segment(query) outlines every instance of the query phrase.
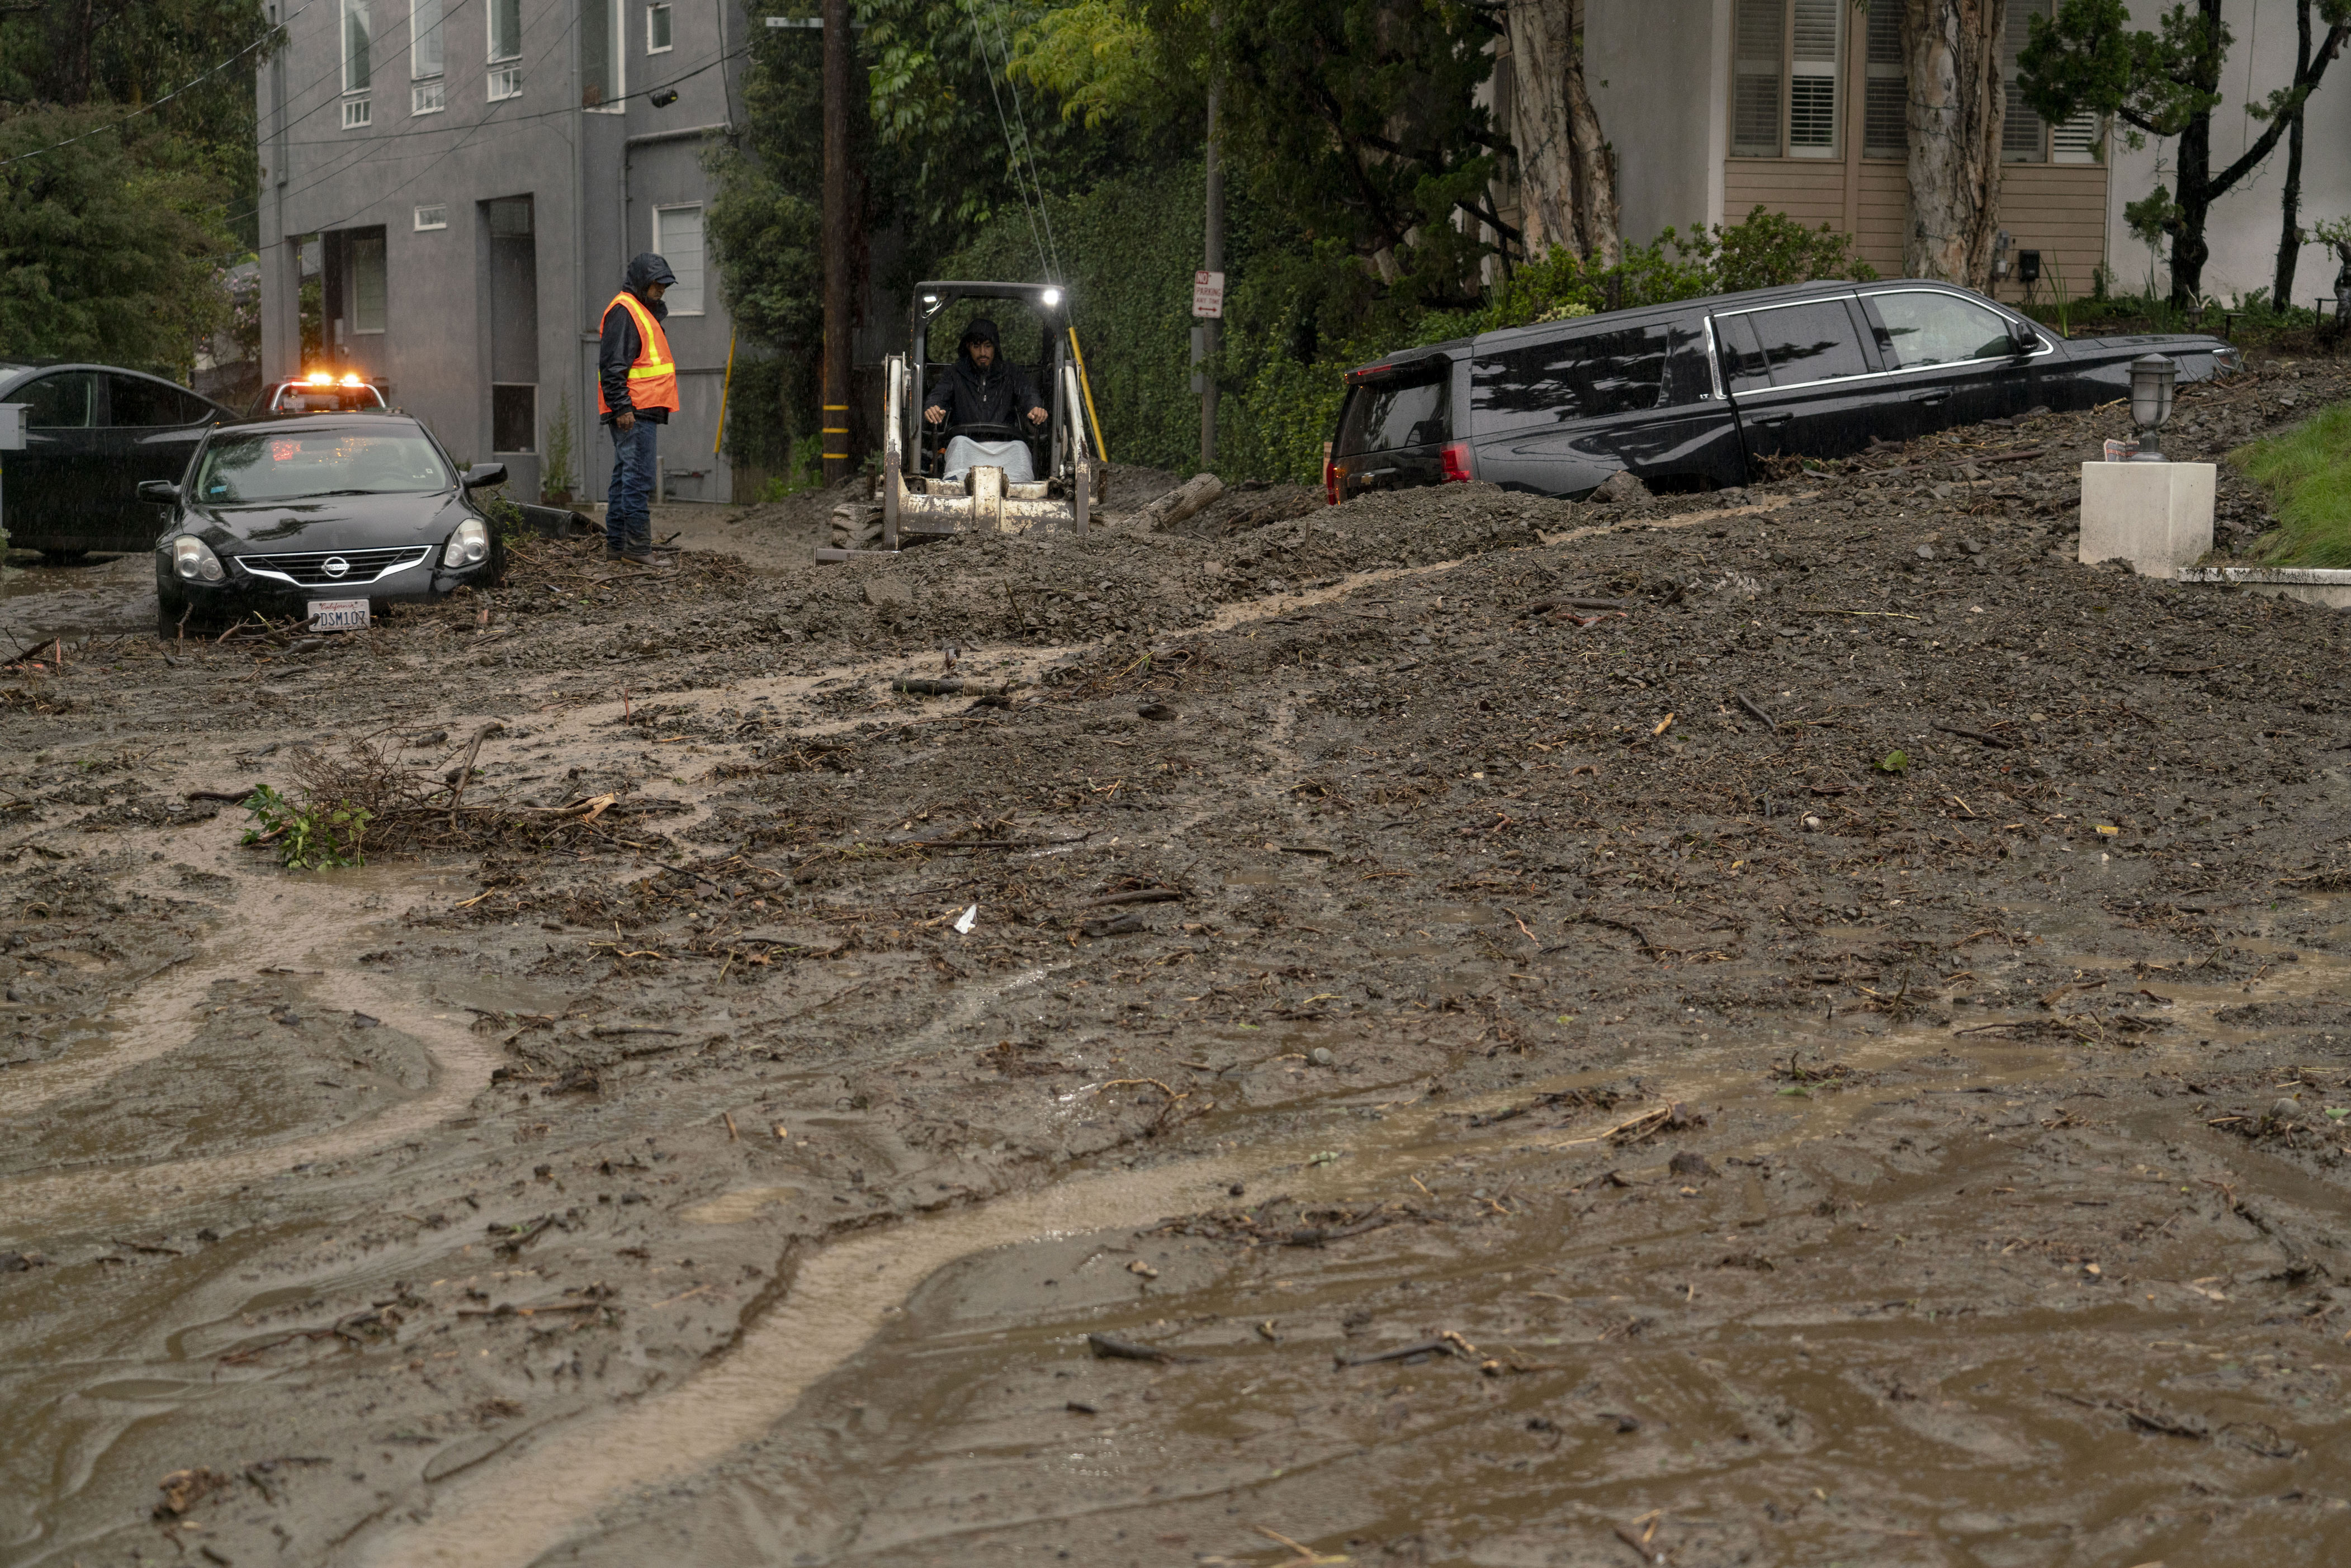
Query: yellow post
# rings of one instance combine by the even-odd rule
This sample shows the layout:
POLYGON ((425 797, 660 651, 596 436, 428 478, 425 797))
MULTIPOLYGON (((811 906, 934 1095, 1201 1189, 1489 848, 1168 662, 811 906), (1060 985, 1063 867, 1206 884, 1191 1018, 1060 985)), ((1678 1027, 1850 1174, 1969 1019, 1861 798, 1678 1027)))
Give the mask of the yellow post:
POLYGON ((731 385, 731 373, 736 344, 735 337, 730 334, 730 343, 725 375, 722 382, 722 396, 717 423, 717 433, 714 438, 713 458, 719 456, 724 433, 726 403, 731 385))
POLYGON ((1079 340, 1073 324, 1067 328, 1081 380, 1081 384, 1089 417, 1093 428, 1098 455, 1104 463, 1109 462, 1102 432, 1079 340))

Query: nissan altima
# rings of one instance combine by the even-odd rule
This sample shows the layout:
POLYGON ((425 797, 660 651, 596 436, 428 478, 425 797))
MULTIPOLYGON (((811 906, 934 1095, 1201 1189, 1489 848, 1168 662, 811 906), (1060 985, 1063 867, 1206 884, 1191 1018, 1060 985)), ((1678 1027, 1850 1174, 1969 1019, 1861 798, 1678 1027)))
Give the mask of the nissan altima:
POLYGON ((497 535, 473 492, 505 479, 504 465, 481 465, 461 473, 420 423, 402 415, 313 414, 225 424, 208 433, 179 482, 150 481, 139 486, 141 499, 170 507, 169 519, 156 545, 159 635, 172 637, 184 623, 219 624, 256 612, 274 619, 302 618, 318 631, 363 628, 391 602, 430 601, 493 579, 500 566, 497 535))

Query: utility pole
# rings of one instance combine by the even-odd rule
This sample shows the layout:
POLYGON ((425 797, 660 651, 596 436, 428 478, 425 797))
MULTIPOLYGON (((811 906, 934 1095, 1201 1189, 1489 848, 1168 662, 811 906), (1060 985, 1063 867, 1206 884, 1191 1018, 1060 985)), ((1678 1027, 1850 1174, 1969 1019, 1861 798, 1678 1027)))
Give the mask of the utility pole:
POLYGON ((823 348, 820 384, 822 476, 829 486, 851 473, 849 442, 851 325, 850 276, 849 154, 850 29, 848 0, 822 0, 823 160, 822 210, 824 259, 823 348))
MULTIPOLYGON (((1218 142, 1219 86, 1212 57, 1207 99, 1205 270, 1220 277, 1224 271, 1224 217, 1223 185, 1218 142)), ((1212 470, 1216 455, 1216 429, 1218 392, 1211 364, 1203 377, 1201 413, 1200 460, 1203 470, 1212 470)), ((1206 356, 1212 361, 1217 343, 1221 319, 1212 315, 1200 322, 1206 356)), ((1210 24, 1213 36, 1220 22, 1213 12, 1210 24)))

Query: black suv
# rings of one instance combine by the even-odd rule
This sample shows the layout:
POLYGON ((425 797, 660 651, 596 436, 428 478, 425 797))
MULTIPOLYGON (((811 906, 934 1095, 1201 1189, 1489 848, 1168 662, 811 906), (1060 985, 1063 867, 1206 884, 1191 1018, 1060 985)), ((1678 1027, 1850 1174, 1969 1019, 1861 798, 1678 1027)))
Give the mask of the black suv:
POLYGON ((2032 409, 2081 409, 2128 395, 2128 362, 2152 350, 2170 356, 2186 382, 2241 368, 2240 350, 2202 334, 2061 340, 1980 295, 1941 283, 1899 280, 1866 284, 1815 283, 1646 307, 1486 333, 1407 351, 1351 371, 1324 475, 1332 503, 1367 491, 1479 478, 1511 489, 1578 499, 1622 469, 1661 489, 1729 487, 1759 478, 1758 460, 1783 456, 1834 458, 1867 446, 2032 409))

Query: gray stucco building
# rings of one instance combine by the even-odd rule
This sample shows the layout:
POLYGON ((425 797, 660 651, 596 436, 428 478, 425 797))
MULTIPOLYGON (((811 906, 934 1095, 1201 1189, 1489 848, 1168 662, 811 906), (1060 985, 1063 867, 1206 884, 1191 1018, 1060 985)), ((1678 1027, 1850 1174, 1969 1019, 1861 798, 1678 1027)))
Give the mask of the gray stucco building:
POLYGON ((601 500, 611 451, 597 420, 595 365, 598 326, 632 254, 658 249, 677 272, 666 328, 679 371, 680 407, 661 441, 664 491, 674 499, 732 500, 727 460, 715 454, 732 328, 702 237, 710 184, 701 157, 737 118, 747 26, 764 25, 734 0, 272 0, 267 13, 287 25, 287 47, 259 67, 263 373, 273 378, 323 368, 379 381, 394 404, 424 420, 457 458, 506 461, 522 497, 538 493, 550 444, 568 411, 575 497, 601 500), (302 252, 315 245, 324 363, 302 363, 302 252))

